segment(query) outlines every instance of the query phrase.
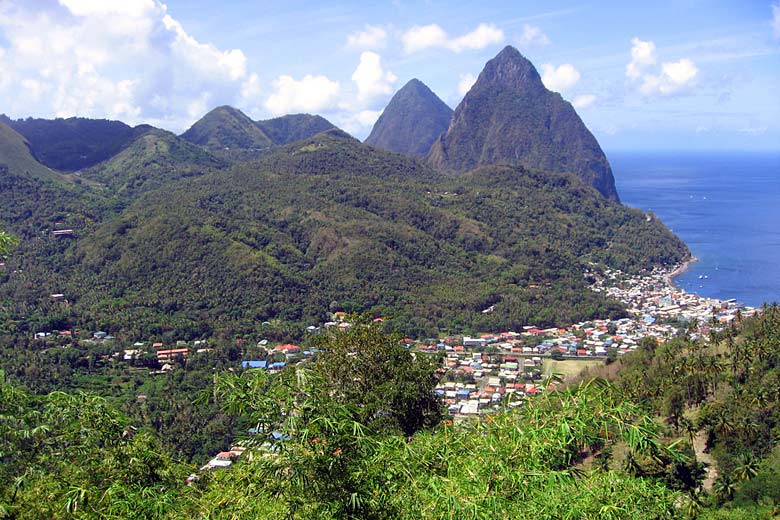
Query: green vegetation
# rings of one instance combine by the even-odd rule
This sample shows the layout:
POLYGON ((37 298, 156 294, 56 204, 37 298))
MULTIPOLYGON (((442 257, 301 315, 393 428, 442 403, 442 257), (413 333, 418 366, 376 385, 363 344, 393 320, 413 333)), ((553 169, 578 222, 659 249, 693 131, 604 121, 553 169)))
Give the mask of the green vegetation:
POLYGON ((707 502, 727 509, 706 518, 768 518, 771 511, 779 506, 780 475, 777 471, 780 449, 777 432, 780 421, 780 328, 780 307, 765 307, 762 316, 726 326, 722 332, 716 332, 719 323, 714 323, 708 342, 680 336, 659 346, 653 339, 646 340, 638 352, 620 359, 611 367, 610 372, 617 371, 616 384, 633 400, 644 404, 648 411, 662 417, 680 438, 701 441, 702 449, 712 457, 717 478, 707 502))
POLYGON ((172 459, 153 431, 119 412, 105 399, 83 394, 32 395, 0 377, 0 518, 33 519, 54 518, 204 518, 441 519, 470 518, 721 519, 772 518, 777 508, 780 450, 772 429, 776 428, 778 404, 774 391, 780 342, 780 309, 772 306, 761 316, 714 335, 710 347, 681 336, 661 345, 647 340, 638 352, 612 363, 624 367, 613 385, 600 378, 542 393, 517 409, 454 424, 424 411, 436 411, 430 391, 436 374, 436 359, 411 354, 392 336, 361 322, 350 330, 329 332, 313 341, 323 351, 317 361, 298 364, 274 376, 263 370, 221 371, 195 400, 196 407, 216 406, 247 435, 225 440, 212 454, 236 440, 247 450, 230 468, 205 471, 188 487, 182 479, 196 468, 172 459), (701 427, 721 476, 712 490, 702 489, 703 472, 688 441, 701 427), (704 370, 710 359, 721 360, 722 370, 704 370), (403 426, 413 416, 431 419, 403 426), (655 420, 658 412, 668 421, 655 420))
POLYGON ((562 513, 579 518, 678 518, 686 502, 683 496, 656 479, 633 477, 621 471, 580 467, 586 453, 617 442, 638 459, 677 461, 684 456, 659 441, 660 427, 646 418, 613 387, 599 381, 534 399, 520 410, 457 425, 434 420, 405 429, 400 421, 429 400, 436 364, 414 359, 392 336, 384 336, 374 326, 358 325, 353 330, 333 333, 317 343, 326 350, 313 366, 299 365, 276 376, 256 370, 219 376, 206 400, 219 401, 225 412, 254 427, 255 435, 244 440, 250 451, 229 469, 208 472, 190 488, 182 484, 186 468, 162 454, 152 435, 136 430, 102 398, 58 393, 34 397, 0 379, 0 456, 2 460, 0 484, 0 516, 12 518, 486 518, 498 516, 556 518, 562 513), (393 365, 390 369, 366 371, 344 389, 346 369, 337 362, 348 363, 353 356, 393 365), (384 407, 376 409, 380 393, 387 393, 384 407))
POLYGON ((310 138, 319 133, 337 128, 324 118, 318 115, 302 114, 291 114, 254 123, 266 133, 275 145, 286 145, 301 140, 310 138))
POLYGON ((162 130, 152 129, 142 135, 129 144, 117 155, 98 165, 80 173, 80 177, 100 183, 105 189, 105 196, 126 201, 135 199, 142 193, 156 189, 175 181, 201 175, 209 171, 218 170, 224 167, 224 163, 201 148, 171 133, 162 130))
POLYGON ((262 121, 254 121, 238 109, 227 106, 220 106, 209 112, 182 135, 183 139, 201 146, 224 157, 235 159, 243 159, 256 157, 276 145, 285 145, 303 139, 309 138, 321 132, 335 128, 330 122, 320 116, 305 114, 294 114, 262 121))
POLYGON ((141 519, 159 518, 170 509, 184 475, 184 467, 176 464, 162 451, 152 435, 135 431, 127 419, 103 398, 82 394, 55 392, 45 396, 33 396, 7 383, 0 370, 0 510, 0 518, 17 519, 105 518, 141 519))
POLYGON ((27 140, 0 119, 0 173, 3 177, 11 175, 42 182, 56 181, 63 182, 68 182, 66 177, 39 163, 32 155, 27 140))
POLYGON ((152 127, 143 125, 133 128, 119 121, 71 117, 66 119, 59 118, 52 120, 31 118, 12 120, 0 114, 0 124, 4 123, 26 138, 33 154, 40 163, 56 170, 71 172, 92 166, 117 154, 128 144, 152 127))
POLYGON ((8 253, 11 247, 19 241, 16 238, 8 234, 3 231, 0 231, 0 257, 8 253))
POLYGON ((181 136, 185 140, 204 147, 212 151, 218 151, 228 149, 261 149, 270 147, 273 143, 266 133, 260 128, 247 116, 237 109, 227 106, 221 106, 212 110, 199 120, 181 136))
POLYGON ((161 189, 145 192, 114 217, 79 229, 75 241, 54 243, 51 239, 32 241, 16 259, 26 277, 12 277, 0 289, 10 299, 5 318, 24 321, 29 333, 56 327, 104 330, 128 340, 189 340, 212 336, 255 333, 262 321, 290 323, 300 328, 327 320, 327 311, 358 311, 396 318, 393 322, 403 333, 425 338, 446 330, 518 328, 529 323, 540 325, 565 324, 600 316, 622 316, 621 305, 587 289, 583 272, 595 263, 634 272, 679 262, 688 254, 685 246, 656 220, 647 220, 642 212, 611 203, 573 176, 548 174, 507 167, 487 167, 457 178, 443 177, 414 159, 364 146, 336 130, 282 148, 257 161, 167 184, 161 189), (68 306, 42 304, 53 293, 67 294, 68 306), (492 315, 480 312, 495 304, 492 315))

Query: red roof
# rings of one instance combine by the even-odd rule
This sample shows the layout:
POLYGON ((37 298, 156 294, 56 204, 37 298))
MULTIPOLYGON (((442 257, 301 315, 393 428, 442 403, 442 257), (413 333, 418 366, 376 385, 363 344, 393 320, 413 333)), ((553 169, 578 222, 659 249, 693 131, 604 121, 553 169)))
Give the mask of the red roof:
POLYGON ((279 352, 295 352, 300 351, 300 347, 296 345, 290 344, 284 344, 276 347, 272 350, 279 352))
POLYGON ((157 355, 158 357, 163 356, 169 356, 179 354, 184 354, 189 352, 190 351, 186 348, 181 348, 177 349, 161 350, 157 351, 157 355))

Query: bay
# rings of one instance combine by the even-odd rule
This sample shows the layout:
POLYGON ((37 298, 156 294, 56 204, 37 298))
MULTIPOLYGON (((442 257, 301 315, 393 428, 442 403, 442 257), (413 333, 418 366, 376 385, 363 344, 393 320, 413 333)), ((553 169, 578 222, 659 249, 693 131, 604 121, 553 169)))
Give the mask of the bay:
POLYGON ((609 153, 619 195, 624 204, 654 213, 673 231, 685 241, 698 261, 691 264, 687 271, 675 278, 674 284, 686 291, 723 300, 734 298, 751 306, 780 301, 780 152, 630 152, 622 151, 609 153))

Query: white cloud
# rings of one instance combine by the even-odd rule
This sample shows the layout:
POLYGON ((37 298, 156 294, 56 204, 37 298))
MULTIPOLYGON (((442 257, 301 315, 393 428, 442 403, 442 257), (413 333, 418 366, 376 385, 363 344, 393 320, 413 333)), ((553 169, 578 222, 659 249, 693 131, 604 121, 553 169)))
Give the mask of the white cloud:
POLYGON ((387 31, 383 28, 379 26, 366 25, 363 31, 358 31, 347 36, 347 46, 354 49, 361 50, 380 48, 384 46, 387 36, 387 31))
POLYGON ((402 41, 405 52, 409 54, 430 48, 437 47, 445 47, 448 41, 446 32, 441 27, 436 24, 432 24, 424 26, 415 26, 405 32, 402 36, 402 41))
POLYGON ((632 60, 626 67, 626 76, 632 79, 637 79, 641 76, 644 69, 649 66, 655 65, 656 61, 656 57, 655 53, 656 47, 654 43, 650 41, 643 41, 636 37, 631 40, 632 44, 631 52, 632 60))
POLYGON ((0 40, 4 41, 5 52, 0 61, 0 95, 5 111, 15 116, 72 116, 120 118, 131 124, 142 122, 164 123, 167 128, 180 131, 193 122, 193 115, 204 103, 223 104, 240 103, 259 94, 260 84, 257 75, 249 69, 246 56, 240 49, 221 49, 192 37, 159 0, 125 0, 113 2, 102 0, 59 0, 59 5, 55 2, 28 2, 17 0, 1 0, 0 5, 0 40))
POLYGON ((74 16, 113 15, 137 17, 143 16, 155 9, 156 5, 155 0, 123 0, 120 2, 107 2, 104 0, 59 0, 59 3, 68 9, 74 16))
POLYGON ((177 35, 171 46, 176 57, 189 63, 192 68, 201 70, 204 74, 225 76, 234 81, 243 78, 246 73, 246 57, 240 49, 234 49, 227 51, 221 51, 212 45, 200 43, 186 33, 180 23, 166 14, 163 18, 163 23, 167 29, 177 35))
POLYGON ((538 27, 527 24, 525 24, 523 28, 523 33, 518 41, 518 45, 522 48, 534 47, 535 46, 540 47, 545 46, 550 44, 550 41, 547 35, 538 27))
POLYGON ((626 77, 635 82, 642 80, 638 90, 645 96, 665 96, 683 92, 695 84, 699 70, 693 61, 687 58, 682 58, 675 62, 662 62, 660 72, 655 67, 658 60, 656 54, 656 45, 650 41, 643 41, 638 38, 633 38, 631 52, 632 60, 626 67, 626 77))
POLYGON ((340 84, 322 75, 315 76, 306 75, 299 81, 288 75, 281 75, 274 82, 275 92, 266 100, 265 107, 274 115, 281 115, 296 112, 306 112, 313 113, 326 111, 335 107, 340 93, 340 84))
POLYGON ((449 42, 448 47, 453 51, 458 53, 464 50, 477 50, 482 49, 494 44, 500 44, 504 39, 504 32, 492 24, 486 24, 482 23, 474 30, 449 42))
POLYGON ((381 114, 382 110, 364 110, 341 117, 337 119, 338 126, 349 133, 358 136, 362 136, 368 133, 368 129, 372 127, 381 114))
POLYGON ((262 86, 259 79, 258 75, 256 73, 252 73, 242 84, 240 94, 241 98, 250 101, 255 99, 259 96, 262 91, 262 86))
POLYGON ((473 31, 456 38, 449 38, 445 30, 436 24, 421 26, 415 26, 406 31, 401 37, 405 52, 409 54, 432 48, 443 48, 458 53, 468 50, 477 50, 485 48, 491 45, 503 42, 505 38, 504 32, 493 24, 480 23, 473 31))
POLYGON ((773 2, 771 6, 772 10, 772 21, 770 22, 773 29, 773 34, 775 38, 780 38, 780 2, 773 2))
POLYGON ((557 68, 550 64, 546 64, 542 65, 543 72, 542 77, 542 81, 549 90, 557 92, 563 92, 574 86, 580 80, 580 74, 575 67, 570 64, 563 64, 557 67, 557 68))
POLYGON ((377 97, 393 93, 393 84, 397 81, 397 77, 390 71, 382 70, 381 59, 380 55, 370 51, 364 51, 360 57, 360 61, 351 78, 356 84, 358 89, 358 101, 362 104, 369 103, 377 97))
POLYGON ((593 106, 597 99, 596 95, 590 94, 586 94, 578 96, 573 100, 572 105, 577 109, 585 109, 593 106))
POLYGON ((362 126, 373 126, 382 113, 382 110, 364 110, 355 114, 354 119, 362 126))
POLYGON ((475 83, 477 79, 473 74, 469 73, 465 74, 461 74, 460 77, 457 89, 459 95, 464 96, 471 88, 475 83))
POLYGON ((688 88, 694 84, 698 73, 698 69, 694 63, 690 59, 684 58, 676 62, 666 62, 662 64, 662 69, 661 74, 657 75, 648 74, 644 76, 642 84, 640 88, 641 93, 647 96, 658 95, 671 95, 682 91, 688 88))

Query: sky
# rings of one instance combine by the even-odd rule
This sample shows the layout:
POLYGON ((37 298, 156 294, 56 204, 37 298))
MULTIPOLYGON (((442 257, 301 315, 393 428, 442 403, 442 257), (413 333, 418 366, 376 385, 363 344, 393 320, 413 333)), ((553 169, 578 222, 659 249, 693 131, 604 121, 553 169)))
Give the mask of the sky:
POLYGON ((393 94, 413 77, 421 80, 454 109, 487 62, 506 45, 513 45, 535 64, 546 86, 569 100, 606 150, 657 149, 747 150, 760 149, 780 150, 780 0, 679 1, 661 2, 517 0, 479 2, 387 0, 326 2, 303 1, 107 0, 0 0, 0 112, 13 117, 85 117, 118 119, 131 124, 147 123, 180 133, 215 106, 233 105, 257 120, 290 113, 317 113, 363 140, 393 94))

